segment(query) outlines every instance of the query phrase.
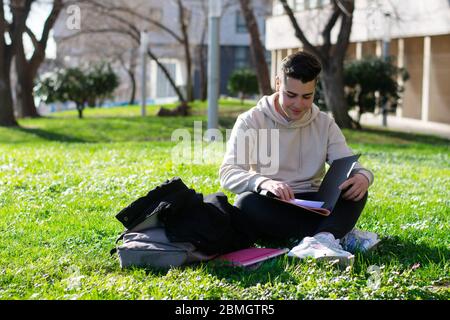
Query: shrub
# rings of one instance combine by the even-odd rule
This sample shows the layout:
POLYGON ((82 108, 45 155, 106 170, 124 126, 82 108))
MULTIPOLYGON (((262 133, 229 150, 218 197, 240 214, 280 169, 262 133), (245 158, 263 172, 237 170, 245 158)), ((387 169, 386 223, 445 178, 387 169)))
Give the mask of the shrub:
POLYGON ((399 75, 405 82, 409 77, 405 68, 399 68, 392 64, 390 58, 386 61, 380 58, 369 57, 362 60, 352 61, 345 66, 344 77, 346 88, 346 93, 349 109, 358 108, 358 122, 363 113, 376 111, 374 107, 386 104, 390 107, 389 111, 394 112, 398 104, 404 89, 397 81, 399 75))
MULTIPOLYGON (((399 76, 405 81, 409 79, 409 75, 405 68, 399 68, 392 64, 391 59, 385 61, 381 58, 369 57, 361 60, 352 61, 346 64, 344 70, 344 79, 346 99, 347 99, 348 111, 354 108, 358 108, 358 117, 357 122, 359 123, 362 114, 368 112, 374 112, 376 106, 380 106, 386 103, 389 107, 388 111, 395 112, 397 106, 401 98, 401 94, 405 89, 396 81, 399 76)), ((323 91, 320 80, 318 81, 314 103, 319 106, 321 110, 329 110, 325 102, 323 91)))
POLYGON ((248 69, 239 69, 234 71, 231 76, 228 82, 228 89, 231 94, 238 94, 241 100, 241 104, 243 104, 245 98, 250 95, 257 94, 259 89, 258 88, 258 83, 256 75, 252 70, 248 69))
POLYGON ((109 65, 104 64, 100 64, 85 72, 79 68, 60 69, 46 75, 39 80, 35 88, 36 95, 41 97, 46 103, 72 101, 75 103, 79 114, 79 118, 82 118, 82 114, 85 107, 88 104, 94 108, 98 99, 103 99, 112 94, 119 84, 118 78, 109 65))

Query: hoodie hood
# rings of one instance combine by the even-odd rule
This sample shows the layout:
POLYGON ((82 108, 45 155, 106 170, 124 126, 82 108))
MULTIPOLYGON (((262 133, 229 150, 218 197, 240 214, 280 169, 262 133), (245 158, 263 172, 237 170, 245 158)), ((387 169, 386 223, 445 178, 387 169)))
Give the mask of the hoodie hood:
POLYGON ((256 107, 260 110, 267 116, 278 124, 284 127, 289 128, 297 128, 304 127, 308 125, 317 117, 320 112, 320 108, 313 104, 311 109, 306 112, 300 119, 293 121, 289 121, 284 118, 281 114, 276 111, 275 106, 274 100, 278 97, 277 93, 270 96, 264 96, 258 103, 256 107))

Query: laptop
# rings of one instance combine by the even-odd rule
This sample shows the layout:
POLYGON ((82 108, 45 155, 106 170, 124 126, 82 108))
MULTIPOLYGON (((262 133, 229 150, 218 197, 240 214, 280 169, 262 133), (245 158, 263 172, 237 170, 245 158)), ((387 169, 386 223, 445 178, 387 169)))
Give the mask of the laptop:
POLYGON ((358 160, 361 154, 358 154, 334 160, 331 165, 326 174, 319 188, 316 199, 324 202, 322 207, 332 211, 338 200, 342 191, 338 188, 343 182, 349 178, 350 174, 358 160))
MULTIPOLYGON (((327 216, 332 212, 341 194, 339 187, 343 182, 349 178, 350 174, 361 155, 351 155, 353 156, 344 157, 333 161, 324 178, 319 188, 315 201, 308 201, 300 199, 295 199, 288 203, 295 205, 309 211, 317 213, 322 215, 327 216)), ((266 190, 262 190, 260 194, 272 198, 279 199, 276 195, 266 190)))

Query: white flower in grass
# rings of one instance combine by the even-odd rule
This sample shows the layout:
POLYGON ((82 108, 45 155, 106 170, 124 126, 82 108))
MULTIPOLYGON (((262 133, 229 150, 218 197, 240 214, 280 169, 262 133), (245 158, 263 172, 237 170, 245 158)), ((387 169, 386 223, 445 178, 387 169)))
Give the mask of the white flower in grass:
POLYGON ((377 290, 380 288, 381 284, 381 268, 375 265, 372 265, 368 267, 367 271, 370 275, 368 279, 367 280, 367 286, 373 290, 377 290))

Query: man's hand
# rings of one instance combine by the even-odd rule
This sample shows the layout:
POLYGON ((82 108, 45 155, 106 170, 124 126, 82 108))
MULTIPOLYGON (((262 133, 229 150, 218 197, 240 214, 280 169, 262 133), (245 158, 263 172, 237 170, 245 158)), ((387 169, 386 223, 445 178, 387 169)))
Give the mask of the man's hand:
POLYGON ((281 199, 287 201, 288 201, 295 198, 293 191, 290 186, 285 183, 277 181, 271 180, 269 180, 264 182, 260 185, 261 190, 262 189, 267 190, 271 192, 281 199))
POLYGON ((348 179, 343 183, 339 187, 340 191, 349 188, 342 196, 345 200, 349 200, 358 201, 362 199, 367 191, 369 186, 369 182, 367 178, 363 174, 357 173, 348 179))

